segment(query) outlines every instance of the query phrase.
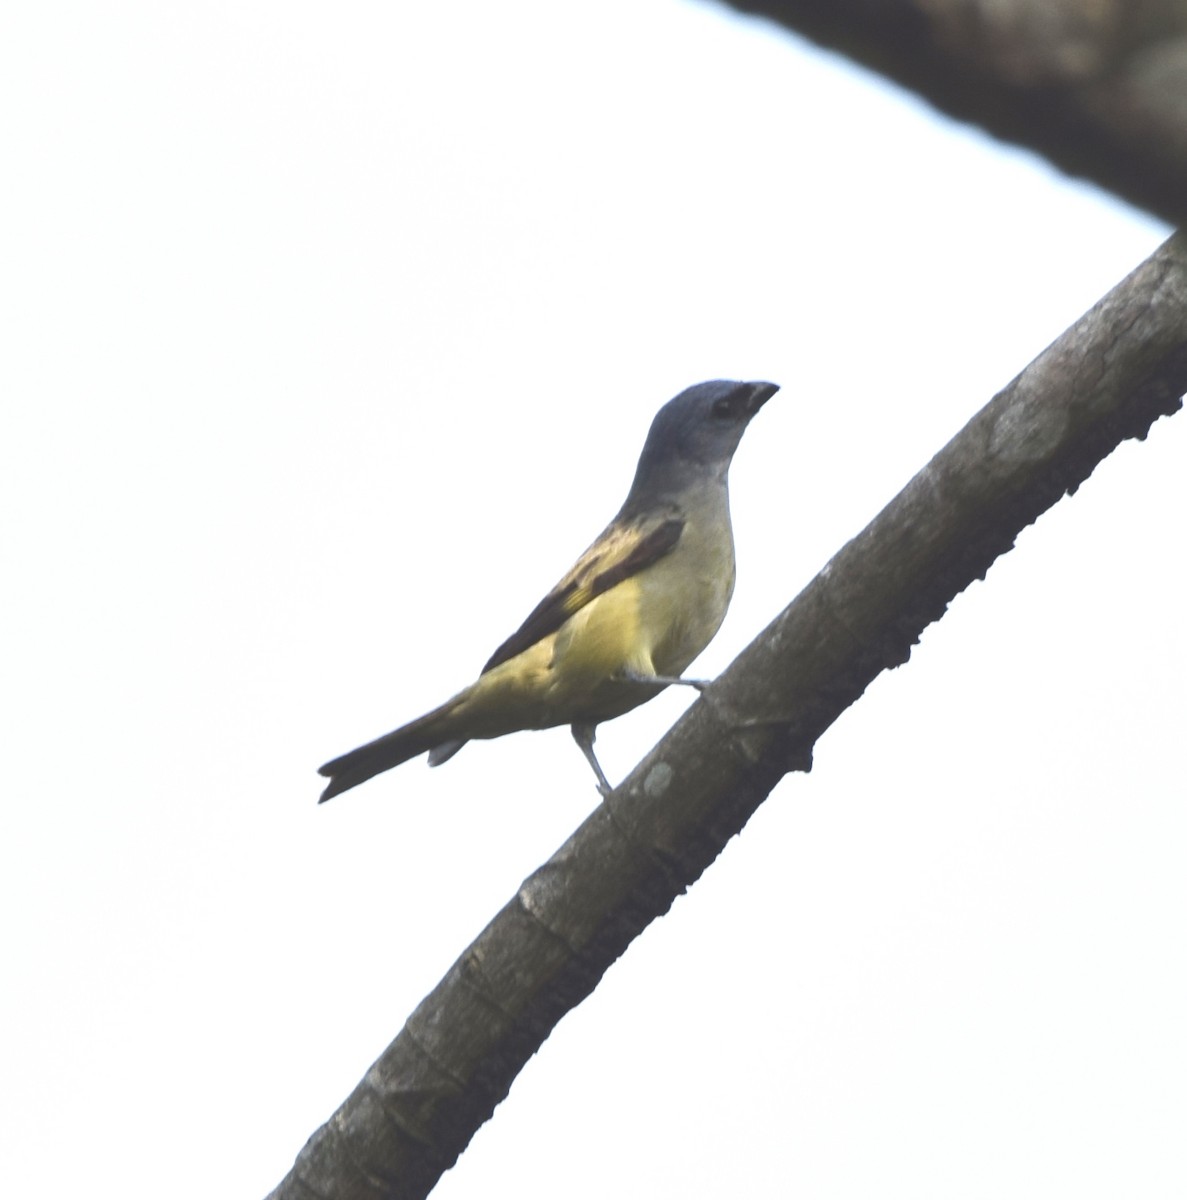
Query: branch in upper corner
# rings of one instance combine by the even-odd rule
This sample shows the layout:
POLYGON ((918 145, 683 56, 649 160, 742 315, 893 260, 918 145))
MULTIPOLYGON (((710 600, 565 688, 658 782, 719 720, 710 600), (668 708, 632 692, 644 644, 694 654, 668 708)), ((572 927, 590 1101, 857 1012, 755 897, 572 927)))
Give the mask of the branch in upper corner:
POLYGON ((978 125, 996 136, 1033 149, 1070 174, 1089 179, 1176 225, 1187 225, 1187 0, 1160 0, 1107 4, 1091 0, 1019 0, 994 5, 963 0, 750 0, 728 0, 738 10, 767 17, 898 82, 952 116, 978 125))

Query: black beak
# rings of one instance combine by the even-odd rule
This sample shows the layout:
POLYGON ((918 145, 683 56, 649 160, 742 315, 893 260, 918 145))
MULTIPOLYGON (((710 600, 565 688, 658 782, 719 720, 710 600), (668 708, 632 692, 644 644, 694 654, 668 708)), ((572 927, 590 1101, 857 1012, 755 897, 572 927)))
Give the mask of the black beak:
POLYGON ((779 385, 767 382, 751 382, 744 385, 750 390, 746 400, 746 410, 751 417, 780 389, 779 385))

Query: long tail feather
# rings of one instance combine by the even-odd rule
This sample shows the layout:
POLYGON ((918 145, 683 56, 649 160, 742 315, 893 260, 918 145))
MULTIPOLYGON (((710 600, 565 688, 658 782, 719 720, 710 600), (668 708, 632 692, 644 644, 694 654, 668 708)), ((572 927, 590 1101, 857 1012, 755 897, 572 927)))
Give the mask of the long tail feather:
POLYGON ((449 742, 451 754, 461 747, 462 742, 449 736, 456 731, 451 729, 449 719, 458 704, 458 696, 438 708, 394 731, 328 762, 319 768, 319 774, 331 780, 319 798, 321 803, 370 779, 375 776, 425 752, 449 742))

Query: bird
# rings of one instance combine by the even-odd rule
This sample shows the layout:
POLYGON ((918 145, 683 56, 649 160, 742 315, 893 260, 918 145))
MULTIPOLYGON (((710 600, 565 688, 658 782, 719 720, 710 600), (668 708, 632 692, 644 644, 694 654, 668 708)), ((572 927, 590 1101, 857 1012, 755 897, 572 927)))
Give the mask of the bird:
POLYGON ((682 672, 708 646, 724 619, 735 584, 735 557, 728 494, 728 468, 749 422, 780 387, 773 383, 714 380, 691 386, 661 407, 652 421, 627 498, 613 520, 483 667, 476 681, 430 712, 319 767, 319 774, 329 779, 319 804, 425 752, 431 767, 445 763, 469 740, 494 738, 518 731, 567 725, 595 775, 599 792, 605 797, 612 790, 593 750, 596 725, 628 712, 675 683, 703 689, 705 681, 682 678, 682 672))

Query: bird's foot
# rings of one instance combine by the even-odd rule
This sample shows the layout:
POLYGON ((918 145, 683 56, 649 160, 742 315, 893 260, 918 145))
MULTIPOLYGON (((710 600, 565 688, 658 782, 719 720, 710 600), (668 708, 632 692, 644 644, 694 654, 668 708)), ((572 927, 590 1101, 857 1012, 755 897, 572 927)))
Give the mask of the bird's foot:
POLYGON ((648 675, 628 669, 620 673, 618 677, 625 682, 653 685, 671 686, 676 685, 688 686, 702 692, 711 684, 712 680, 692 679, 677 676, 655 675, 648 675))
POLYGON ((597 780, 597 789, 604 800, 613 789, 600 766, 593 749, 596 725, 592 723, 576 723, 571 726, 571 731, 577 744, 582 751, 594 772, 597 780))

